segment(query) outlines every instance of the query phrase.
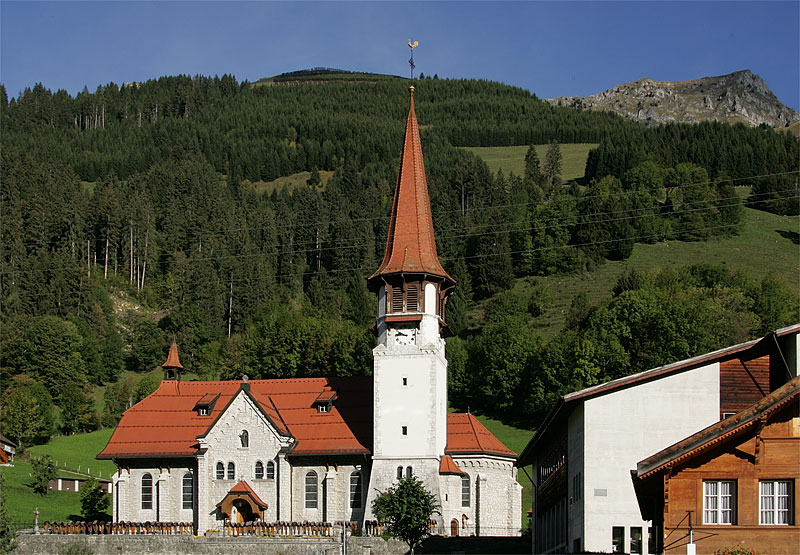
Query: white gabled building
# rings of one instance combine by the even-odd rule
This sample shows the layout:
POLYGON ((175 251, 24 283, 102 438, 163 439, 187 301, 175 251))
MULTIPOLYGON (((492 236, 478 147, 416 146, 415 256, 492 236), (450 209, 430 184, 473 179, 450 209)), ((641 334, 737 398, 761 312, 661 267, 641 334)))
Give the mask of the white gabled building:
POLYGON ((165 379, 155 392, 125 412, 107 446, 97 457, 114 460, 119 468, 113 479, 113 521, 191 522, 196 534, 222 526, 225 521, 363 522, 374 519, 371 507, 377 491, 385 491, 401 476, 415 475, 422 480, 441 506, 434 532, 447 535, 519 535, 521 531, 521 488, 516 479, 515 455, 470 414, 448 414, 445 344, 445 305, 456 283, 439 264, 412 89, 403 150, 385 255, 377 271, 367 281, 378 297, 373 377, 199 382, 181 382, 177 347, 174 342, 165 365, 165 379))
POLYGON ((642 518, 630 474, 639 461, 718 421, 746 408, 798 375, 798 355, 800 344, 800 328, 798 324, 777 331, 763 338, 629 376, 571 393, 562 397, 519 457, 517 467, 533 466, 534 490, 533 513, 533 553, 613 552, 639 554, 663 552, 662 532, 642 518))

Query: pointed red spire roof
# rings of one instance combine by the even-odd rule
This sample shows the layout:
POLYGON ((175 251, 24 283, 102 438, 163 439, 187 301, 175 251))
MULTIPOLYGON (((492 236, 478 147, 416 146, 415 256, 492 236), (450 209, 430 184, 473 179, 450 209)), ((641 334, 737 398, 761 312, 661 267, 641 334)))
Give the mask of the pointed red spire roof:
POLYGON ((443 268, 438 258, 418 125, 414 107, 414 87, 410 86, 410 105, 405 132, 405 136, 397 185, 395 191, 392 212, 384 258, 378 269, 368 280, 371 285, 375 283, 376 278, 387 274, 408 273, 426 274, 439 277, 454 284, 454 281, 443 268))
POLYGON ((163 368, 177 368, 181 369, 183 368, 179 360, 178 353, 177 345, 174 340, 172 344, 171 344, 167 359, 162 365, 163 368))

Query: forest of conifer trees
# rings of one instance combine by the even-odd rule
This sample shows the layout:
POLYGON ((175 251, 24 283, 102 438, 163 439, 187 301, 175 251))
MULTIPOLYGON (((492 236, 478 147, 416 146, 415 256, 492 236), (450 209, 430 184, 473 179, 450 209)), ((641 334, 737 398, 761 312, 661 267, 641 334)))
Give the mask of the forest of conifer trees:
MULTIPOLYGON (((408 101, 407 80, 387 78, 368 82, 252 84, 225 77, 178 76, 120 86, 112 83, 74 96, 37 85, 10 99, 0 90, 1 264, 0 279, 3 407, 56 404, 64 433, 115 424, 122 410, 154 389, 154 380, 134 379, 123 371, 148 372, 162 363, 170 340, 177 340, 186 371, 205 379, 364 375, 370 373, 375 301, 364 280, 378 265, 384 247, 408 101), (259 183, 300 172, 333 171, 330 180, 265 193, 259 183), (91 385, 106 385, 103 414, 94 414, 91 385)), ((609 259, 627 259, 635 244, 666 240, 699 241, 738 233, 743 207, 734 185, 753 185, 748 205, 782 214, 798 214, 798 140, 768 129, 710 123, 646 128, 611 114, 550 106, 526 91, 487 81, 424 79, 416 96, 440 259, 459 284, 448 307, 451 403, 511 420, 543 413, 559 393, 748 339, 797 319, 798 293, 776 278, 755 282, 726 269, 700 267, 625 276, 613 298, 598 307, 576 298, 565 331, 546 342, 522 322, 546 301, 546 290, 524 299, 510 290, 516 278, 591 270, 609 259), (491 174, 483 161, 461 147, 572 143, 599 143, 590 154, 584 179, 561 184, 550 163, 529 154, 524 175, 491 174), (484 306, 484 325, 470 325, 469 315, 479 301, 484 306)), ((52 414, 38 417, 41 426, 24 426, 4 407, 5 434, 26 444, 42 441, 60 424, 52 414)))

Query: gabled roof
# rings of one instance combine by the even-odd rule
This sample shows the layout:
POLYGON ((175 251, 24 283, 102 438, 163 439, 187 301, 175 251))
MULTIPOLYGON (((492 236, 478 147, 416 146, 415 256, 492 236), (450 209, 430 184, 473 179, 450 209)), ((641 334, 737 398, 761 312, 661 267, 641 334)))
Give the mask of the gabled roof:
POLYGON ((12 447, 16 448, 17 446, 16 444, 1 434, 0 435, 0 443, 6 444, 12 447))
POLYGON ((396 185, 385 253, 382 262, 374 274, 368 278, 368 282, 373 289, 377 288, 380 276, 404 273, 424 274, 437 277, 455 285, 454 281, 443 268, 438 258, 419 130, 414 107, 414 87, 410 87, 411 95, 398 180, 396 185))
POLYGON ((708 449, 757 425, 760 420, 769 416, 800 397, 800 377, 796 377, 786 384, 763 398, 746 409, 728 418, 714 424, 672 445, 641 461, 637 465, 636 475, 639 479, 644 479, 663 470, 668 466, 691 458, 708 449))
POLYGON ((516 457, 516 453, 507 448, 504 444, 478 421, 471 413, 450 413, 448 417, 447 445, 444 452, 449 455, 459 455, 482 454, 497 455, 505 457, 516 457))
POLYGON ((126 411, 104 450, 98 455, 99 459, 194 456, 200 446, 197 438, 205 436, 237 394, 241 393, 249 396, 279 434, 294 438, 291 455, 337 454, 367 454, 371 452, 372 440, 372 378, 308 378, 303 379, 231 381, 180 382, 165 379, 155 392, 126 411), (321 414, 314 408, 314 402, 327 386, 338 392, 338 397, 330 412, 321 414), (219 395, 208 416, 199 416, 194 409, 200 399, 208 399, 210 395, 219 395))
POLYGON ((232 487, 225 496, 216 506, 222 509, 223 513, 230 514, 230 506, 233 500, 239 498, 246 497, 250 498, 255 505, 262 511, 267 509, 268 505, 264 502, 259 497, 246 481, 242 480, 232 487))
POLYGON ((732 357, 742 352, 768 344, 775 338, 800 333, 800 324, 795 324, 778 330, 759 339, 753 340, 659 367, 613 380, 570 393, 559 399, 556 404, 550 411, 536 433, 520 455, 516 465, 520 467, 532 464, 537 445, 555 423, 568 415, 574 406, 583 401, 664 377, 682 372, 732 357))

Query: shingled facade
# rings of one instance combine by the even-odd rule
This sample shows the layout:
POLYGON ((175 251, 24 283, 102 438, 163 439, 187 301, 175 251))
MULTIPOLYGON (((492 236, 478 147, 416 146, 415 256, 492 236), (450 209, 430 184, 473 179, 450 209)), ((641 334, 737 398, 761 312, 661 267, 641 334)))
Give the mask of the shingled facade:
POLYGON ((225 521, 363 522, 374 518, 370 505, 377 491, 384 491, 401 476, 413 474, 421 479, 441 504, 435 532, 448 535, 519 535, 521 531, 521 487, 516 480, 515 455, 470 414, 448 414, 444 316, 447 298, 456 283, 439 264, 412 88, 403 149, 384 259, 367 283, 378 296, 373 377, 181 382, 177 347, 174 343, 165 364, 165 378, 155 392, 125 412, 100 459, 113 459, 119 468, 113 479, 113 517, 115 521, 191 521, 197 534, 222 526, 225 521))

